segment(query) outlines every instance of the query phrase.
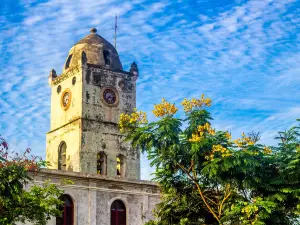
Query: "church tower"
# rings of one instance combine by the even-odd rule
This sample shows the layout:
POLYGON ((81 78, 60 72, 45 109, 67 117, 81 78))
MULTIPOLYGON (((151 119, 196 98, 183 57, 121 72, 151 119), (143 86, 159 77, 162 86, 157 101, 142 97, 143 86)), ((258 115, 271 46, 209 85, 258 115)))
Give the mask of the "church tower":
POLYGON ((115 48, 111 44, 98 34, 96 29, 92 28, 91 33, 74 45, 70 50, 61 75, 57 75, 54 69, 52 70, 49 77, 49 84, 51 88, 51 118, 50 130, 46 136, 46 159, 50 164, 48 168, 62 170, 88 173, 111 177, 124 177, 134 179, 140 179, 140 157, 138 149, 133 149, 129 143, 124 141, 124 136, 119 132, 118 123, 119 117, 121 113, 131 113, 136 106, 136 80, 138 76, 138 69, 136 64, 132 63, 131 68, 129 72, 124 71, 117 52, 115 48))

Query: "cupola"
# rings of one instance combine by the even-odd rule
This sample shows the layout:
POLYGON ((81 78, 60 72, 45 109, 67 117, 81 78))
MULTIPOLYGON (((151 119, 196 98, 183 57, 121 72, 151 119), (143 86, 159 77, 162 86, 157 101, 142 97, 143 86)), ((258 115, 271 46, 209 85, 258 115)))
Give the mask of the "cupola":
POLYGON ((119 56, 116 50, 112 44, 111 44, 101 36, 97 34, 97 28, 92 28, 89 35, 88 35, 75 44, 70 50, 68 56, 64 65, 63 71, 67 71, 68 69, 76 66, 80 64, 82 57, 82 53, 85 52, 87 63, 90 64, 101 66, 112 69, 117 70, 123 70, 122 65, 120 61, 119 56))

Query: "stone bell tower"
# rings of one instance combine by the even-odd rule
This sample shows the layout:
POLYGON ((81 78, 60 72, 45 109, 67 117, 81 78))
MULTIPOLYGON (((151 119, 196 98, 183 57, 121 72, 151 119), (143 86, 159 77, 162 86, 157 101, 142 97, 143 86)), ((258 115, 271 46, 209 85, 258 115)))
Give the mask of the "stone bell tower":
POLYGON ((51 88, 51 121, 50 130, 46 136, 46 160, 50 162, 49 168, 54 169, 97 174, 101 176, 118 177, 117 176, 135 179, 140 179, 140 157, 138 149, 133 149, 130 144, 124 141, 124 136, 120 134, 118 126, 119 115, 122 113, 131 113, 136 106, 136 80, 138 76, 138 69, 136 64, 132 63, 129 73, 124 71, 117 52, 111 44, 98 34, 96 29, 92 28, 90 34, 74 45, 70 50, 61 75, 57 75, 54 69, 52 70, 49 77, 49 84, 51 88))

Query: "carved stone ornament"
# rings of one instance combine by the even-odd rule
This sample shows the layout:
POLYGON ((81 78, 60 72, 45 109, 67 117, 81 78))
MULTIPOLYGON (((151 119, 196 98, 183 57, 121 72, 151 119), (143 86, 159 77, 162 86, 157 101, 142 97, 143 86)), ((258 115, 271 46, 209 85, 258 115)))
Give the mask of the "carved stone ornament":
POLYGON ((138 71, 139 71, 136 63, 134 61, 131 65, 130 72, 131 73, 134 75, 138 75, 138 71))
POLYGON ((57 74, 55 70, 56 69, 52 69, 50 73, 50 75, 52 78, 56 78, 57 76, 57 74))
POLYGON ((48 78, 48 82, 51 87, 52 82, 56 77, 57 79, 57 75, 55 70, 53 69, 52 69, 48 78))
POLYGON ((61 96, 61 107, 64 108, 62 109, 66 111, 70 106, 72 98, 72 94, 70 90, 68 89, 64 90, 64 91, 61 96))
POLYGON ((133 80, 136 81, 137 80, 139 75, 139 71, 136 63, 134 61, 131 65, 130 72, 133 76, 133 80))

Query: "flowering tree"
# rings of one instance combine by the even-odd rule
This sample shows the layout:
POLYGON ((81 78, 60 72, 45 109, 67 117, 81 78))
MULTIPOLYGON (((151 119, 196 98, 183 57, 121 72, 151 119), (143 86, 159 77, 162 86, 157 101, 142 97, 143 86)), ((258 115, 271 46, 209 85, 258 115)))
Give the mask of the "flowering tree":
POLYGON ((4 139, 0 137, 0 225, 14 225, 18 221, 23 222, 28 221, 40 225, 44 225, 51 216, 60 216, 59 208, 62 204, 62 201, 58 199, 63 193, 63 191, 59 190, 55 185, 48 182, 44 183, 42 186, 32 185, 30 189, 25 190, 25 185, 26 185, 33 181, 32 175, 34 175, 47 163, 38 157, 30 156, 30 149, 28 149, 21 155, 17 153, 9 154, 8 145, 4 139))
POLYGON ((156 122, 148 122, 145 113, 135 110, 131 115, 121 114, 119 123, 120 129, 127 137, 134 147, 140 147, 143 152, 147 152, 152 166, 156 167, 155 179, 160 185, 162 193, 162 200, 156 210, 157 221, 152 221, 148 224, 258 224, 293 224, 299 214, 300 184, 298 171, 300 162, 299 157, 299 138, 298 127, 293 128, 292 137, 283 137, 282 140, 291 140, 293 144, 280 145, 276 148, 256 143, 259 138, 257 134, 248 136, 243 133, 240 138, 232 141, 231 134, 227 131, 217 131, 212 127, 210 122, 212 118, 207 110, 211 105, 211 99, 205 98, 203 94, 199 99, 183 100, 182 105, 185 112, 185 119, 176 118, 177 107, 163 99, 161 103, 154 106, 153 114, 160 119, 156 122), (287 147, 290 150, 288 159, 286 151, 287 147), (183 122, 187 123, 186 127, 181 126, 183 122))

